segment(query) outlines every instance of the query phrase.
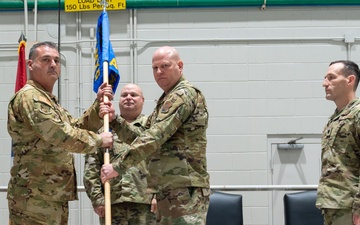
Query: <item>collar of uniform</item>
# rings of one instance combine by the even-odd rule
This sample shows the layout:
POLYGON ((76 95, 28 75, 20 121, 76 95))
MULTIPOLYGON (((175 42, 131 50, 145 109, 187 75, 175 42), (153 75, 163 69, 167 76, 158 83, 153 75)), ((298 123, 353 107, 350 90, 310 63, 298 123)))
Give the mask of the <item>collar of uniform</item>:
POLYGON ((28 84, 43 92, 45 92, 48 96, 54 100, 56 101, 54 102, 58 102, 58 100, 56 96, 51 93, 47 91, 38 83, 33 80, 28 80, 27 83, 28 84))
POLYGON ((351 111, 352 108, 355 107, 360 104, 360 99, 358 98, 356 98, 349 103, 349 104, 339 111, 336 108, 334 113, 331 117, 332 120, 337 119, 339 117, 348 115, 351 111))
POLYGON ((156 104, 158 105, 163 103, 163 102, 166 98, 166 96, 170 95, 170 94, 176 90, 177 90, 177 86, 178 88, 181 84, 182 83, 186 81, 187 81, 184 75, 182 75, 178 81, 174 86, 169 92, 170 93, 166 94, 165 91, 157 101, 156 104))

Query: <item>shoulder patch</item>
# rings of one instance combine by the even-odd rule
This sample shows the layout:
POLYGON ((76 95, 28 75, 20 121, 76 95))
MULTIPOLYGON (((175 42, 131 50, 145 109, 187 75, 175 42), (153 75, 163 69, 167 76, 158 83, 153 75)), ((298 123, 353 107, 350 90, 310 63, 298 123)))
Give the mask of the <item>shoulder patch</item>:
POLYGON ((174 103, 170 101, 166 101, 162 107, 161 109, 161 113, 165 114, 168 113, 170 108, 171 108, 173 104, 174 103))

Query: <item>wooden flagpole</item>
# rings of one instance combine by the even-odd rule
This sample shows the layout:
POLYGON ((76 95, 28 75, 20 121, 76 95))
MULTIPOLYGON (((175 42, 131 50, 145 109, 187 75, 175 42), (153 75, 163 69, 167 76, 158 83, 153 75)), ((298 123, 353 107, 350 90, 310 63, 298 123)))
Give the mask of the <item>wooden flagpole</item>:
MULTIPOLYGON (((112 218, 111 217, 111 194, 110 183, 108 179, 104 184, 105 200, 105 225, 111 225, 112 218)), ((109 75, 108 69, 109 65, 108 61, 103 61, 103 81, 104 83, 108 83, 108 73, 109 75)), ((104 130, 105 132, 109 132, 109 114, 105 114, 104 117, 104 130)), ((104 154, 104 164, 110 164, 110 161, 109 150, 107 147, 106 150, 104 154)), ((106 4, 107 4, 106 0, 102 0, 103 8, 104 12, 106 9, 106 4)), ((109 101, 108 97, 104 95, 104 102, 108 102, 109 101)))
MULTIPOLYGON (((109 179, 104 183, 105 199, 105 225, 111 225, 111 199, 110 192, 111 192, 109 179)), ((103 81, 104 83, 108 83, 108 75, 107 77, 108 71, 108 62, 104 60, 103 65, 103 81)), ((108 132, 109 130, 109 114, 105 114, 104 117, 104 131, 108 132)), ((106 150, 104 154, 104 164, 110 164, 110 161, 109 150, 107 147, 106 150)), ((104 95, 104 102, 108 102, 109 101, 108 97, 104 95)))

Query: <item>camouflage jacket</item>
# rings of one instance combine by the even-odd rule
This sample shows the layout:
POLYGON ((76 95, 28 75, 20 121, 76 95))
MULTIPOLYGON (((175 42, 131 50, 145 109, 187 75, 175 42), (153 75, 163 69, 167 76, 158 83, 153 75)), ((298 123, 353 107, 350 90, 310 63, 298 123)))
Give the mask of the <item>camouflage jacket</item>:
POLYGON ((12 150, 14 154, 13 165, 11 169, 11 177, 8 186, 8 190, 7 199, 14 199, 25 198, 29 196, 40 198, 44 200, 65 202, 65 201, 77 199, 76 188, 76 177, 72 152, 80 153, 93 152, 103 143, 101 139, 96 133, 84 129, 96 131, 103 125, 98 115, 99 104, 97 101, 78 119, 74 119, 65 109, 60 106, 56 97, 50 93, 45 91, 40 85, 30 79, 25 86, 12 97, 8 106, 8 120, 7 125, 8 131, 12 139, 12 150))
MULTIPOLYGON (((142 161, 135 166, 128 169, 125 174, 121 174, 117 177, 110 180, 111 194, 111 203, 114 204, 124 202, 129 202, 150 204, 152 197, 152 192, 147 187, 147 170, 145 161, 142 161)), ((105 204, 104 195, 104 188, 101 182, 100 173, 101 168, 104 163, 104 151, 99 151, 95 153, 85 155, 84 184, 86 192, 94 207, 105 204)), ((109 151, 110 157, 110 163, 116 158, 121 155, 126 151, 127 145, 120 140, 114 134, 114 147, 109 151)), ((130 123, 144 131, 144 127, 147 117, 141 114, 136 120, 130 123)))
POLYGON ((149 162, 148 167, 151 178, 147 179, 149 187, 159 190, 181 187, 200 187, 209 188, 209 174, 207 173, 206 150, 206 130, 208 126, 208 113, 205 99, 201 92, 182 77, 172 90, 166 96, 165 92, 157 101, 157 105, 153 112, 149 117, 146 127, 146 131, 139 134, 134 131, 131 127, 127 125, 126 121, 118 117, 109 124, 120 138, 131 144, 125 155, 112 163, 114 169, 121 173, 133 165, 146 158, 149 162))
POLYGON ((360 215, 359 174, 360 176, 360 100, 356 99, 348 104, 344 109, 339 112, 335 112, 330 118, 323 131, 322 144, 322 151, 321 155, 322 163, 322 168, 320 180, 318 188, 318 192, 316 204, 318 208, 351 209, 360 215))

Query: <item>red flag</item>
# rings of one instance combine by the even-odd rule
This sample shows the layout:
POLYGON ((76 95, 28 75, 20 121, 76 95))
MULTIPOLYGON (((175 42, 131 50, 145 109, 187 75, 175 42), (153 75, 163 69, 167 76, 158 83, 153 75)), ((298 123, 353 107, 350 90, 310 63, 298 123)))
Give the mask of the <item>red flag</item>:
MULTIPOLYGON (((15 92, 19 91, 26 83, 27 81, 26 65, 25 52, 25 47, 26 43, 24 40, 20 42, 18 49, 18 63, 16 80, 15 87, 15 92)), ((13 160, 14 155, 13 151, 11 151, 11 157, 13 160)))
POLYGON ((19 90, 26 84, 27 80, 26 66, 25 51, 25 47, 26 43, 25 41, 21 41, 18 48, 18 55, 19 53, 18 60, 17 74, 16 78, 15 91, 16 92, 19 90))

